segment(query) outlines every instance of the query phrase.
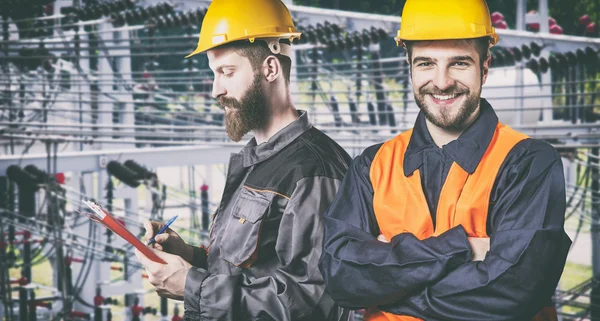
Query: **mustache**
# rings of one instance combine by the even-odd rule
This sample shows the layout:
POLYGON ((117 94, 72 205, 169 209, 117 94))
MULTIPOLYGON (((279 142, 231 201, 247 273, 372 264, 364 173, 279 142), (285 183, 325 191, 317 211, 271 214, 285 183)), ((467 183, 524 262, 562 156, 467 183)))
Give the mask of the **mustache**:
POLYGON ((462 89, 455 86, 442 90, 438 89, 440 88, 434 87, 426 87, 419 90, 419 93, 422 95, 426 94, 439 95, 445 95, 464 94, 468 94, 470 90, 466 89, 462 89))
POLYGON ((235 98, 220 96, 217 100, 218 104, 223 107, 227 107, 237 109, 241 109, 241 103, 237 100, 235 98))

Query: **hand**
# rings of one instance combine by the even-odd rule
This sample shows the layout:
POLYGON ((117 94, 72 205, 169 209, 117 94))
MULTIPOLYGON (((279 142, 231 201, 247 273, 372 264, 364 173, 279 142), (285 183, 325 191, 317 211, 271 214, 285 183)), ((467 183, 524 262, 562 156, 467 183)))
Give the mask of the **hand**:
POLYGON ((487 252, 489 251, 490 247, 490 238, 484 238, 468 237, 468 240, 470 244, 472 251, 472 256, 471 260, 474 261, 483 261, 485 258, 487 252))
MULTIPOLYGON (((152 247, 160 251, 164 251, 168 253, 180 256, 186 260, 187 262, 191 264, 193 259, 193 248, 189 245, 174 231, 170 227, 163 233, 155 236, 155 243, 152 244, 152 247)), ((164 226, 164 223, 147 221, 143 224, 146 231, 145 237, 146 243, 164 226)))
POLYGON ((183 300, 185 288, 186 277, 191 265, 179 256, 173 255, 165 252, 152 249, 160 258, 164 260, 167 264, 163 264, 155 262, 146 257, 143 253, 136 249, 135 254, 138 259, 145 268, 148 275, 149 282, 154 286, 156 291, 159 296, 177 300, 183 300))
POLYGON ((380 234, 377 238, 377 240, 385 243, 389 243, 389 242, 385 237, 383 234, 380 234))

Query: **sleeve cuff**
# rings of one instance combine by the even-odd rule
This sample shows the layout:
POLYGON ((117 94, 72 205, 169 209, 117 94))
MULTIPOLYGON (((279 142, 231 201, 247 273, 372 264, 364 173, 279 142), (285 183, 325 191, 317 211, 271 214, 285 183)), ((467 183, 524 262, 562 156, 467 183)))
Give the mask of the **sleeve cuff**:
POLYGON ((198 313, 201 311, 200 306, 202 283, 206 278, 210 274, 205 270, 200 268, 196 268, 192 267, 188 272, 186 277, 184 297, 184 307, 186 311, 198 313))
POLYGON ((193 246, 193 256, 191 264, 195 267, 197 267, 205 269, 207 268, 207 252, 205 247, 201 245, 200 247, 193 246))

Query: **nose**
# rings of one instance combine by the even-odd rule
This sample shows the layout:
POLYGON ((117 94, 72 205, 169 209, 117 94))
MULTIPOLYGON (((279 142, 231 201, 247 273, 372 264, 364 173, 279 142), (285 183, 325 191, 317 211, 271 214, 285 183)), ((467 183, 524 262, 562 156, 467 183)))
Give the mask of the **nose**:
POLYGON ((217 76, 216 75, 213 82, 212 93, 212 97, 216 99, 223 95, 224 95, 227 93, 225 89, 220 82, 217 76))
POLYGON ((447 70, 442 68, 438 68, 434 76, 433 83, 439 90, 444 91, 449 88, 454 84, 454 80, 449 75, 447 70))

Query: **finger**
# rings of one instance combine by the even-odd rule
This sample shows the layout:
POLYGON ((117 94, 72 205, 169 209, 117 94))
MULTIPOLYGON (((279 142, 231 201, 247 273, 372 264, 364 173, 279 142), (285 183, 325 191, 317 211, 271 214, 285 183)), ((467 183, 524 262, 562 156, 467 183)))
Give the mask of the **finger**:
POLYGON ((146 221, 143 225, 146 231, 145 236, 144 236, 146 241, 150 240, 152 237, 154 233, 153 227, 151 222, 150 221, 146 221))
POLYGON ((167 253, 163 251, 159 251, 155 249, 150 249, 154 252, 163 260, 170 259, 173 255, 167 253))
MULTIPOLYGON (((175 255, 162 251, 158 251, 154 249, 151 249, 154 253, 166 262, 173 262, 178 260, 179 256, 175 255)), ((162 266, 162 264, 154 262, 153 261, 154 264, 162 266)))
POLYGON ((160 234, 156 236, 155 237, 155 242, 158 243, 163 243, 167 241, 169 237, 169 235, 165 233, 161 234, 160 234))
POLYGON ((164 250, 163 246, 157 243, 154 243, 154 249, 155 249, 159 251, 164 251, 164 250))
POLYGON ((381 234, 377 237, 377 241, 378 240, 382 242, 389 243, 389 242, 385 237, 383 234, 381 234))
POLYGON ((154 286, 158 283, 156 278, 150 271, 146 270, 147 271, 148 279, 149 283, 153 285, 154 286))

